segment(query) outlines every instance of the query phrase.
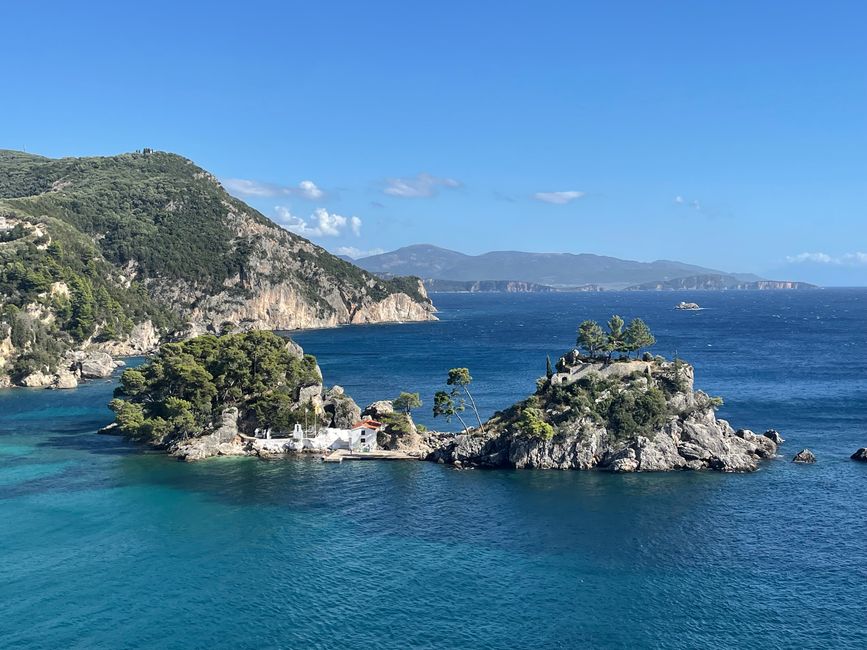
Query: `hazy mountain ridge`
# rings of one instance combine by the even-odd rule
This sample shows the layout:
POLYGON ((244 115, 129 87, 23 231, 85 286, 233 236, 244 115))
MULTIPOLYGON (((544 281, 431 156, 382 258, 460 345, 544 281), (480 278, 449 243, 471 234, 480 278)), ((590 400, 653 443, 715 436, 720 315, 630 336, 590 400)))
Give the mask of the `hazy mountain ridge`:
POLYGON ((398 249, 394 251, 355 260, 356 264, 372 272, 381 274, 412 275, 428 279, 470 282, 487 281, 525 282, 554 288, 577 287, 592 285, 607 289, 619 289, 650 282, 664 282, 692 276, 713 275, 741 278, 745 281, 755 281, 761 278, 747 274, 731 274, 690 264, 668 260, 642 262, 586 253, 579 254, 563 253, 530 253, 518 251, 496 251, 474 256, 429 245, 415 245, 398 249))
POLYGON ((546 293, 566 291, 598 291, 599 287, 593 285, 571 288, 559 288, 530 282, 498 280, 464 281, 424 279, 424 286, 430 292, 487 293, 491 292, 512 293, 546 293))
POLYGON ((814 289, 819 287, 808 283, 792 281, 761 280, 755 281, 742 281, 736 275, 716 274, 704 274, 666 281, 645 283, 625 288, 631 291, 643 291, 650 290, 655 291, 678 290, 793 290, 814 289))

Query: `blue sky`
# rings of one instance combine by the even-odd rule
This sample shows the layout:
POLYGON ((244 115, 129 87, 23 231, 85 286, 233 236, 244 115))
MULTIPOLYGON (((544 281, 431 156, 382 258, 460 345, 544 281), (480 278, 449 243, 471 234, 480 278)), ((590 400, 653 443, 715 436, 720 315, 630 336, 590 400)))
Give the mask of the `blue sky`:
POLYGON ((2 9, 0 146, 53 156, 109 154, 149 147, 183 154, 222 178, 227 187, 269 216, 332 250, 370 251, 426 242, 471 253, 502 249, 599 253, 641 260, 676 259, 722 269, 836 284, 867 285, 867 2, 689 2, 399 2, 5 3, 2 9))

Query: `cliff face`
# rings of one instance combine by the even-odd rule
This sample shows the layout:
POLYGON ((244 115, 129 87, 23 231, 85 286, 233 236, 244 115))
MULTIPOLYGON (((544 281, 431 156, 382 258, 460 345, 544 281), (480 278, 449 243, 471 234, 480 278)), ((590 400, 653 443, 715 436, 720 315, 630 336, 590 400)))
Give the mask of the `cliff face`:
POLYGON ((146 353, 167 337, 184 337, 207 331, 325 327, 347 324, 434 320, 434 308, 419 280, 406 278, 382 279, 332 255, 305 239, 287 231, 242 202, 228 195, 212 175, 179 156, 160 152, 128 154, 106 158, 52 159, 0 150, 0 367, 1 383, 23 383, 29 374, 57 375, 67 370, 64 355, 71 350, 94 350, 118 355, 146 353))
POLYGON ((715 417, 716 401, 693 389, 693 371, 689 365, 651 361, 604 364, 600 362, 583 363, 574 374, 569 365, 529 399, 494 417, 485 426, 485 433, 478 431, 455 436, 440 436, 439 448, 430 455, 430 460, 466 466, 588 470, 596 468, 619 472, 687 470, 713 470, 731 472, 755 471, 761 460, 776 456, 777 446, 771 438, 745 430, 736 431, 725 421, 715 417))
POLYGON ((281 228, 263 218, 258 218, 236 203, 225 201, 226 221, 234 239, 245 244, 246 258, 236 273, 226 278, 220 287, 207 289, 194 281, 182 281, 153 278, 147 282, 149 291, 183 315, 192 334, 219 330, 227 325, 235 329, 293 329, 327 327, 352 324, 435 320, 435 310, 420 280, 416 280, 409 286, 412 295, 331 255, 316 245, 281 228))

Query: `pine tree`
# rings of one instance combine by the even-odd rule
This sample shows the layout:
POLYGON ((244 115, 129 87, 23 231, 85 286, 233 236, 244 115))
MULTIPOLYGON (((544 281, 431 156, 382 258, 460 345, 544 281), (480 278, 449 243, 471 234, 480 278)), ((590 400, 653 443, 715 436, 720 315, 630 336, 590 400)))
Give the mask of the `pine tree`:
POLYGON ((643 348, 649 347, 655 344, 656 340, 646 323, 641 318, 636 318, 631 321, 625 332, 624 339, 626 352, 639 351, 643 348))
POLYGON ((399 396, 393 400, 393 407, 397 410, 402 411, 407 415, 411 415, 412 409, 422 407, 422 402, 418 393, 401 392, 399 396))
POLYGON ((619 315, 613 315, 608 322, 608 327, 609 331, 606 337, 605 350, 607 352, 609 360, 614 352, 618 352, 625 351, 624 342, 624 335, 623 331, 624 321, 619 315))
POLYGON ((448 372, 447 385, 453 386, 453 396, 461 387, 469 399, 472 408, 477 417, 480 431, 484 432, 484 427, 475 401, 468 387, 472 381, 468 368, 453 368, 448 372))
POLYGON ((588 354, 592 357, 596 356, 598 352, 603 350, 606 342, 605 334, 600 326, 596 321, 586 320, 579 325, 578 331, 578 335, 576 343, 579 348, 586 350, 588 354))

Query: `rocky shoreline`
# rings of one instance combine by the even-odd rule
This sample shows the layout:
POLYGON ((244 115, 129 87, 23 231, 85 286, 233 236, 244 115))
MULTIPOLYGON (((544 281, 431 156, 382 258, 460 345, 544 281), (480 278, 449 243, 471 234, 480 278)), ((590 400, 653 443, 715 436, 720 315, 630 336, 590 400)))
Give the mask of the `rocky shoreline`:
POLYGON ((768 435, 759 435, 747 429, 733 430, 728 423, 705 414, 678 421, 673 420, 652 438, 641 436, 623 445, 610 445, 605 440, 605 433, 601 428, 590 435, 564 435, 550 441, 527 440, 510 436, 459 435, 432 453, 429 459, 462 467, 507 467, 541 469, 605 470, 615 472, 652 472, 682 470, 711 470, 727 472, 749 472, 758 470, 760 461, 775 458, 778 447, 768 435))

